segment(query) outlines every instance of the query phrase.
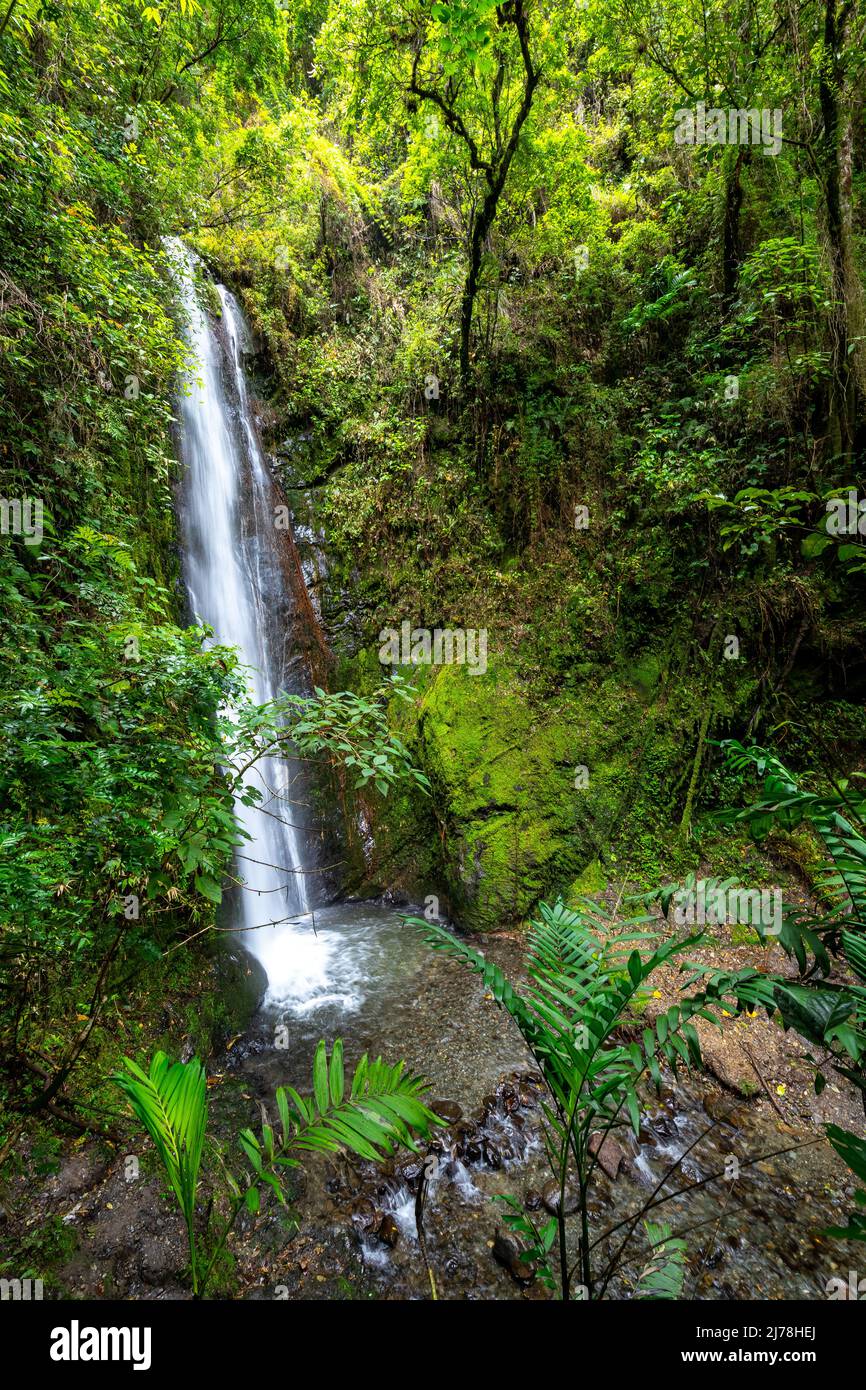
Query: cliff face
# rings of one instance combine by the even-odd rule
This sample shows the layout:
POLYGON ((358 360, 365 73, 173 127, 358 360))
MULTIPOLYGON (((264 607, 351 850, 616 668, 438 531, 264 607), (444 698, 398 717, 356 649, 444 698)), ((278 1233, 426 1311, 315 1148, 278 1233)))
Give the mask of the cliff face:
MULTIPOLYGON (((656 855, 670 862, 682 851, 666 836, 662 820, 685 767, 691 734, 681 703, 665 696, 652 662, 589 675, 579 693, 565 692, 547 701, 534 698, 509 660, 500 657, 475 677, 455 665, 404 671, 419 692, 413 707, 395 701, 392 715, 396 728, 431 781, 432 795, 400 792, 393 798, 346 796, 353 851, 349 876, 353 892, 388 893, 420 904, 433 897, 433 908, 471 930, 491 931, 521 924, 541 898, 594 891, 626 872, 653 874, 656 855)), ((370 654, 342 667, 339 678, 363 685, 372 678, 370 654)))

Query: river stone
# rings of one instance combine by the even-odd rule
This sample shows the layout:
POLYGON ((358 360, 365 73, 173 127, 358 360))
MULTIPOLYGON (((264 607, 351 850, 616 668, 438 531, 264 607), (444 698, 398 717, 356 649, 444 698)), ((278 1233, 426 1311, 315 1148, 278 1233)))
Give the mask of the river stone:
POLYGON ((430 1108, 434 1115, 438 1115, 440 1120, 448 1120, 449 1125, 456 1125, 457 1121, 463 1119, 463 1113, 456 1101, 430 1101, 430 1108))
POLYGON ((600 1165, 604 1171, 612 1181, 616 1180, 622 1163, 627 1160, 627 1154, 621 1143, 611 1135, 604 1137, 600 1134, 595 1134, 590 1137, 589 1144, 590 1152, 597 1157, 600 1165))
POLYGON ((495 1170, 501 1169, 502 1165, 502 1156, 498 1146, 485 1139, 483 1147, 484 1161, 491 1168, 495 1170))
POLYGON ((461 1143, 459 1153, 467 1163, 473 1164, 482 1163, 484 1156, 484 1141, 482 1136, 477 1133, 471 1136, 467 1136, 461 1143))
POLYGON ((497 1230, 494 1237, 493 1250, 493 1255, 496 1260, 507 1267, 520 1256, 520 1247, 516 1238, 512 1234, 497 1230))
POLYGON ((457 1144, 461 1146, 478 1137, 479 1131, 479 1126, 474 1120, 462 1120, 454 1126, 454 1134, 457 1144))
POLYGON ((482 1101, 482 1122, 492 1114, 497 1112, 498 1106, 497 1097, 493 1095, 486 1095, 482 1101))
POLYGON ((521 1282, 530 1282, 534 1277, 534 1270, 531 1261, 521 1247, 514 1235, 497 1230, 494 1237, 493 1250, 494 1258, 510 1272, 513 1277, 521 1282))
POLYGON ((414 1185, 424 1169, 426 1161, 416 1156, 412 1156, 396 1168, 397 1177, 410 1186, 414 1185))
POLYGON ((359 1198, 353 1203, 351 1215, 353 1223, 358 1230, 365 1232, 373 1231, 377 1224, 381 1224, 381 1214, 376 1209, 372 1201, 367 1198, 359 1198))
MULTIPOLYGON (((551 1214, 557 1215, 559 1211, 560 1185, 558 1181, 553 1180, 544 1187, 542 1194, 542 1200, 545 1207, 551 1214)), ((571 1186, 566 1186, 564 1197, 564 1212, 566 1216, 573 1214, 579 1207, 579 1191, 571 1186)))
POLYGON ((400 1233, 399 1228, 394 1217, 390 1214, 384 1214, 378 1228, 377 1234, 379 1241, 392 1249, 397 1245, 400 1233))
POLYGON ((516 1109, 519 1103, 519 1099, 518 1094, 514 1087, 508 1083, 504 1083, 498 1089, 498 1093, 507 1115, 516 1109))
POLYGON ((325 1188, 330 1194, 334 1194, 340 1191, 344 1184, 342 1176, 338 1173, 334 1165, 329 1160, 325 1165, 325 1188))

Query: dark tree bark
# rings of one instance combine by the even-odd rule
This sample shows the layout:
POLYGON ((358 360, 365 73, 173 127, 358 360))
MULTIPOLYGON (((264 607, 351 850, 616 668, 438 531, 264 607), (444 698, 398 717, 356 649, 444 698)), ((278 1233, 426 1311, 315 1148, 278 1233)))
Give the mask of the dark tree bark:
POLYGON ((852 139, 850 113, 846 108, 846 58, 847 28, 853 5, 849 0, 840 6, 837 0, 825 0, 824 21, 824 49, 819 69, 818 90, 822 121, 818 158, 825 203, 825 229, 831 276, 830 344, 831 366, 830 441, 832 453, 846 457, 851 454, 856 423, 857 401, 857 383, 850 352, 851 338, 850 322, 856 299, 851 251, 850 159, 852 139))
POLYGON ((732 157, 726 170, 723 233, 723 301, 725 312, 729 311, 736 293, 742 256, 740 233, 740 217, 744 196, 741 178, 742 170, 751 157, 751 147, 742 146, 731 152, 732 157))
POLYGON ((456 109, 454 93, 448 88, 444 96, 434 89, 422 85, 417 75, 422 49, 416 50, 410 89, 411 94, 435 105, 443 115, 446 125, 462 140, 468 152, 472 169, 484 176, 485 190, 480 209, 472 216, 469 240, 469 263, 461 301, 460 330, 460 381, 464 393, 468 390, 471 376, 471 333, 484 248, 495 221, 500 201, 519 142, 522 129, 529 114, 541 74, 534 64, 530 47, 528 21, 522 0, 514 0, 497 8, 497 20, 500 28, 514 27, 519 42, 523 71, 523 89, 520 103, 506 136, 501 124, 500 100, 505 74, 501 63, 496 75, 492 92, 495 144, 491 158, 485 159, 456 109))

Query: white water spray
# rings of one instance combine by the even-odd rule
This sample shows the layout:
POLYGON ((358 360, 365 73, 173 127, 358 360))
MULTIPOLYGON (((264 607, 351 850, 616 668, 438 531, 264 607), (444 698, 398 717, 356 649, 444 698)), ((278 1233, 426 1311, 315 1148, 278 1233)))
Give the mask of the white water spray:
MULTIPOLYGON (((179 401, 181 458, 185 466, 181 507, 185 579, 192 613, 213 628, 216 642, 237 648, 247 668, 251 698, 259 704, 273 700, 285 689, 288 666, 285 584, 279 561, 275 523, 277 496, 255 433, 241 356, 249 340, 237 302, 223 286, 217 287, 222 309, 223 346, 198 302, 195 290, 195 257, 180 241, 166 242, 187 316, 186 337, 199 365, 179 401)), ((332 932, 316 933, 311 924, 311 902, 303 867, 303 795, 292 791, 297 769, 283 760, 263 759, 249 772, 247 781, 261 792, 261 801, 253 808, 236 801, 236 819, 251 837, 239 850, 236 870, 244 885, 237 893, 236 925, 244 932, 244 944, 257 956, 268 975, 270 1000, 302 1007, 333 988, 329 970, 336 944, 332 932)))

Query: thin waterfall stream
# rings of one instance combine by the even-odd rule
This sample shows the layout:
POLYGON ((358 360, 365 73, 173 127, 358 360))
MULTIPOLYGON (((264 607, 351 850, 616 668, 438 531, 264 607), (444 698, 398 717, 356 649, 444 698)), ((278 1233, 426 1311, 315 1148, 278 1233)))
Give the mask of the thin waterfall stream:
MULTIPOLYGON (((195 287, 195 257, 179 242, 170 245, 187 317, 187 335, 198 364, 198 374, 190 377, 180 401, 180 437, 184 475, 181 514, 184 549, 184 574, 191 613, 214 629, 214 641, 237 648, 247 668, 250 695, 259 705, 298 685, 285 645, 286 594, 274 540, 277 497, 254 428, 242 362, 250 338, 236 300, 223 285, 217 287, 221 309, 221 343, 198 300, 195 287)), ((256 806, 236 802, 237 821, 250 837, 238 854, 240 889, 231 894, 235 925, 244 932, 245 944, 265 968, 272 997, 304 999, 327 986, 329 938, 317 935, 310 922, 311 902, 302 850, 303 808, 293 790, 298 768, 281 759, 265 758, 246 777, 262 796, 256 806)))
MULTIPOLYGON (((247 1033, 219 1063, 244 1086, 243 1097, 269 1105, 279 1084, 307 1085, 315 1042, 343 1037, 350 1066, 365 1051, 380 1053, 430 1077, 450 1125, 427 1146, 439 1161, 428 1198, 426 1242, 443 1298, 518 1297, 522 1282, 497 1243, 496 1193, 516 1195, 531 1211, 541 1208, 548 1179, 539 1126, 539 1077, 517 1031, 477 980, 441 954, 431 952, 394 910, 378 902, 325 904, 318 889, 302 771, 291 759, 265 759, 249 774, 262 797, 255 807, 236 803, 237 820, 250 837, 238 853, 238 887, 228 894, 230 922, 267 974, 267 993, 247 1033)), ((280 535, 273 522, 280 497, 259 441, 243 363, 251 340, 238 302, 219 284, 220 320, 212 319, 198 300, 196 257, 175 239, 168 244, 185 311, 187 340, 197 363, 179 401, 180 513, 184 575, 191 614, 213 629, 213 642, 237 648, 247 669, 250 696, 257 704, 306 690, 307 675, 293 645, 295 618, 280 535)), ((414 1198, 422 1163, 403 1157, 383 1167, 355 1162, 311 1165, 304 1194, 304 1224, 328 1254, 287 1274, 293 1258, 287 1246, 272 1268, 275 1285, 293 1277, 295 1292, 304 1297, 333 1297, 333 1280, 348 1277, 384 1297, 427 1296, 415 1229, 414 1198)), ((751 1213, 732 1236, 722 1224, 719 1193, 710 1186, 669 1207, 669 1219, 705 1224, 709 1233, 691 1297, 815 1297, 828 1272, 814 1231, 836 1217, 834 1198, 805 1211, 793 1201, 811 1151, 795 1163, 784 1155, 752 1168, 736 1197, 751 1213)), ((681 1179, 696 1182, 736 1154, 752 1156, 784 1147, 772 1125, 741 1105, 723 1104, 726 1117, 700 1147, 688 1148, 707 1127, 710 1099, 689 1082, 647 1100, 640 1137, 625 1146, 613 1172, 596 1186, 593 1217, 612 1225, 639 1204, 673 1160, 689 1151, 681 1179)), ((523 968, 520 942, 505 936, 484 939, 483 950, 514 978, 523 968)))

